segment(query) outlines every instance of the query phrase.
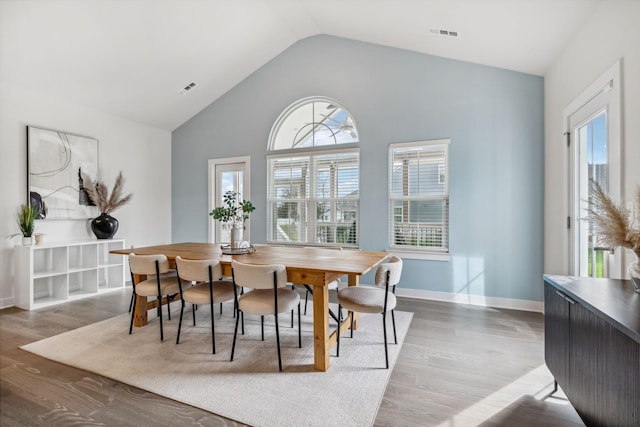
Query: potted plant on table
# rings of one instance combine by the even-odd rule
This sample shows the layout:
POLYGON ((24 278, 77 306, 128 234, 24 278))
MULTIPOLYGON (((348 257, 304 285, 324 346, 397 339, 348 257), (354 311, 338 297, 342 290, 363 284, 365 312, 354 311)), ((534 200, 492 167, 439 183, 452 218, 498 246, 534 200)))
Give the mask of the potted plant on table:
POLYGON ((22 204, 17 212, 17 223, 23 237, 23 245, 30 245, 32 242, 35 225, 36 209, 28 204, 22 204))
POLYGON ((254 204, 247 200, 241 200, 239 192, 229 191, 223 195, 223 205, 215 208, 209 214, 214 219, 221 222, 230 229, 231 237, 231 248, 237 248, 242 239, 242 232, 244 229, 244 221, 249 218, 249 214, 255 210, 254 204))
POLYGON ((122 172, 119 172, 110 196, 109 191, 105 183, 99 180, 93 181, 87 176, 83 176, 83 187, 86 191, 89 197, 101 213, 98 217, 92 220, 91 225, 92 230, 98 239, 111 239, 117 231, 119 226, 118 220, 110 215, 116 209, 126 204, 131 200, 133 195, 131 193, 125 196, 122 195, 124 180, 122 172))
POLYGON ((627 268, 628 273, 632 281, 635 292, 640 293, 640 185, 637 186, 634 212, 620 204, 616 204, 602 189, 596 181, 590 180, 591 205, 588 209, 589 216, 597 232, 596 239, 599 244, 610 247, 623 247, 628 249, 635 255, 635 262, 630 263, 627 268))

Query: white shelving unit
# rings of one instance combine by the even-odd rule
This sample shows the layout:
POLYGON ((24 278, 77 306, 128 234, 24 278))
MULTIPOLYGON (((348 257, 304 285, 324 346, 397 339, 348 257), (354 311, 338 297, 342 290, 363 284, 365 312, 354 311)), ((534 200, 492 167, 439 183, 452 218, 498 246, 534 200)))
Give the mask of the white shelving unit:
POLYGON ((16 246, 16 306, 28 310, 32 310, 86 297, 113 290, 120 289, 125 286, 125 256, 110 254, 110 250, 125 249, 125 239, 110 239, 52 243, 42 245, 16 246))

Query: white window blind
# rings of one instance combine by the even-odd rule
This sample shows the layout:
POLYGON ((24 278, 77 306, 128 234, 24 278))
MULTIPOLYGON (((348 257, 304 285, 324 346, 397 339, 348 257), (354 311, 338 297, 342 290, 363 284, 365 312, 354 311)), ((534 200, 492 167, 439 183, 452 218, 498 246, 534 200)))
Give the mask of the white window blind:
POLYGON ((311 244, 331 246, 358 247, 359 237, 359 149, 306 152, 300 155, 268 156, 268 180, 267 211, 268 223, 267 238, 268 242, 311 244))
POLYGON ((448 253, 449 235, 448 227, 449 221, 448 168, 448 146, 450 139, 420 142, 391 144, 389 150, 389 248, 448 253))

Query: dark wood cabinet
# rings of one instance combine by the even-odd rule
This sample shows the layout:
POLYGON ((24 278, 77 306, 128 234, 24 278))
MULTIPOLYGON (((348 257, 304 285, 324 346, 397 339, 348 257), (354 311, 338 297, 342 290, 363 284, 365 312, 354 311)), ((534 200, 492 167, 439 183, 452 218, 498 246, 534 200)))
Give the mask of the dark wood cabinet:
POLYGON ((587 426, 640 426, 640 294, 634 293, 628 281, 605 279, 592 279, 561 276, 545 276, 545 360, 550 370, 587 426))

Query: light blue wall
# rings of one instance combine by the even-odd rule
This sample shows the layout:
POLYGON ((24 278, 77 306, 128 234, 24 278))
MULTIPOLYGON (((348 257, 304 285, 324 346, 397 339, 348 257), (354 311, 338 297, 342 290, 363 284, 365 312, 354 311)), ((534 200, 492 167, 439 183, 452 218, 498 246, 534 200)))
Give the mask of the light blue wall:
POLYGON ((251 220, 252 242, 265 242, 266 222, 260 214, 266 207, 266 161, 268 136, 275 119, 289 104, 303 97, 321 95, 336 99, 353 114, 360 132, 361 168, 361 249, 382 250, 387 249, 387 157, 389 143, 450 138, 450 262, 406 260, 401 285, 408 288, 540 301, 543 266, 543 81, 541 77, 328 36, 316 36, 298 42, 268 63, 175 131, 172 136, 172 241, 207 241, 207 159, 251 155, 251 199, 257 209, 251 220))

